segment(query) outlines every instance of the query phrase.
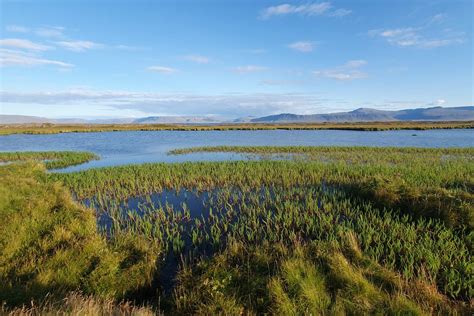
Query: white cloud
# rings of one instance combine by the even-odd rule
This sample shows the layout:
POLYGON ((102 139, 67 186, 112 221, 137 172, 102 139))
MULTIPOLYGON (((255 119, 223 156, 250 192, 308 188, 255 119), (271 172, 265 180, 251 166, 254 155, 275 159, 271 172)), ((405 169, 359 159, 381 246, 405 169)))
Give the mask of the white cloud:
POLYGON ((432 106, 441 106, 447 103, 448 102, 444 99, 439 99, 437 100, 436 100, 427 104, 427 105, 432 106))
POLYGON ((359 71, 352 71, 346 72, 348 71, 331 70, 327 70, 325 71, 314 71, 313 73, 318 76, 321 76, 327 78, 334 79, 342 81, 347 81, 367 78, 367 74, 363 72, 359 71))
POLYGON ((443 22, 446 18, 446 14, 438 13, 440 14, 437 14, 432 17, 431 18, 429 22, 432 23, 439 23, 443 22))
POLYGON ((324 15, 336 17, 339 17, 347 15, 351 13, 351 11, 346 9, 333 9, 331 2, 323 2, 319 3, 311 3, 299 5, 283 4, 275 6, 271 6, 264 9, 260 14, 260 18, 265 19, 275 16, 280 16, 294 14, 305 16, 313 16, 324 15))
POLYGON ((268 79, 266 80, 262 80, 260 83, 260 84, 270 86, 287 86, 302 85, 306 83, 305 81, 301 80, 280 80, 268 79))
POLYGON ((9 47, 18 49, 22 49, 34 51, 45 51, 51 49, 52 49, 52 47, 37 43, 33 42, 29 40, 13 38, 9 38, 11 39, 0 39, 0 46, 3 47, 9 47))
POLYGON ((103 44, 97 43, 90 41, 58 41, 60 42, 55 42, 57 45, 62 47, 68 50, 76 52, 82 52, 86 50, 102 48, 105 46, 103 44))
POLYGON ((246 115, 253 115, 257 116, 287 112, 306 114, 331 111, 327 106, 328 100, 315 95, 301 94, 232 94, 210 95, 172 94, 149 93, 122 91, 100 91, 76 89, 71 91, 15 92, 4 91, 0 92, 1 101, 7 107, 16 108, 22 104, 35 104, 40 105, 44 108, 48 106, 64 106, 66 114, 70 105, 79 106, 83 109, 89 107, 111 108, 115 109, 139 111, 149 114, 174 115, 206 115, 213 114, 231 117, 246 115))
POLYGON ((132 46, 120 44, 118 45, 113 46, 113 48, 121 50, 132 51, 142 50, 144 48, 142 47, 132 46))
POLYGON ((188 55, 183 57, 185 60, 201 64, 206 64, 210 62, 210 58, 206 57, 207 56, 195 55, 188 55))
POLYGON ((464 42, 463 34, 449 32, 441 34, 436 38, 427 38, 423 33, 427 31, 422 27, 405 27, 407 28, 385 29, 371 30, 367 33, 371 36, 382 38, 392 45, 403 47, 433 48, 447 46, 455 44, 459 44, 464 42))
POLYGON ((6 28, 7 31, 12 32, 22 33, 26 33, 30 31, 30 29, 26 27, 17 25, 7 25, 6 28))
POLYGON ((47 27, 42 27, 35 29, 36 36, 37 35, 42 37, 55 38, 59 38, 63 37, 63 34, 65 30, 65 28, 60 26, 45 26, 47 27))
POLYGON ((368 63, 364 60, 350 60, 343 65, 331 69, 319 70, 313 71, 313 74, 319 77, 333 79, 341 81, 348 81, 367 78, 369 76, 364 72, 359 69, 368 63))
POLYGON ((295 42, 287 46, 290 48, 297 51, 306 53, 309 52, 313 51, 314 47, 314 45, 312 42, 306 41, 297 41, 299 42, 295 42))
POLYGON ((24 33, 28 33, 32 32, 38 36, 45 37, 53 37, 58 38, 63 37, 63 33, 65 29, 64 27, 58 26, 45 26, 37 28, 33 28, 17 25, 7 25, 6 30, 10 32, 24 33))
MULTIPOLYGON (((116 45, 107 45, 86 40, 73 40, 64 34, 65 28, 61 26, 45 26, 37 28, 31 28, 18 25, 9 25, 5 27, 8 32, 26 33, 30 33, 41 37, 50 38, 51 43, 59 47, 76 52, 81 52, 92 49, 106 48, 110 48, 122 50, 129 50, 131 51, 143 49, 143 47, 138 47, 120 44, 116 45), (54 38, 55 42, 51 42, 54 38)), ((36 50, 41 50, 52 49, 53 47, 40 44, 36 44, 36 50), (46 49, 41 49, 42 47, 46 49)), ((25 49, 33 49, 33 45, 30 44, 30 48, 27 47, 26 41, 33 43, 28 40, 20 40, 26 43, 23 43, 24 47, 10 45, 13 47, 25 49)), ((10 40, 18 40, 20 39, 7 39, 10 40)), ((203 56, 194 56, 198 58, 203 56)))
POLYGON ((321 2, 323 3, 311 4, 306 4, 297 6, 297 5, 284 4, 273 6, 267 8, 262 11, 262 18, 268 18, 274 16, 291 14, 312 15, 320 15, 327 11, 331 8, 331 4, 328 2, 321 2))
POLYGON ((146 69, 153 72, 157 72, 163 74, 172 74, 177 72, 178 70, 174 68, 162 66, 151 66, 146 69))
POLYGON ((349 68, 356 68, 364 66, 367 64, 367 61, 363 60, 351 60, 345 63, 344 67, 349 68))
POLYGON ((48 59, 32 55, 24 52, 19 51, 0 49, 0 66, 4 67, 11 66, 33 66, 50 65, 57 66, 64 69, 68 69, 74 67, 74 65, 67 63, 61 61, 48 59))
POLYGON ((267 68, 265 67, 253 65, 245 65, 247 66, 242 66, 234 67, 232 70, 235 72, 240 74, 249 73, 261 72, 267 70, 267 68))
POLYGON ((351 14, 352 12, 351 10, 340 8, 342 9, 337 9, 329 14, 329 16, 338 17, 342 17, 351 14))

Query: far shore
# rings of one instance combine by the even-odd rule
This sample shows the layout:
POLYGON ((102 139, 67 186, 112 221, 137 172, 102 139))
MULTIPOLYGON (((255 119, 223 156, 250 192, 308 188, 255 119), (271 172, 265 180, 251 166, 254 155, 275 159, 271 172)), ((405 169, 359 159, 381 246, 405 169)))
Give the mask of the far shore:
POLYGON ((83 132, 101 132, 124 131, 215 131, 238 130, 342 130, 365 131, 406 130, 454 129, 470 129, 474 128, 474 121, 392 121, 388 122, 357 122, 335 123, 232 123, 226 124, 222 123, 216 124, 53 124, 49 123, 37 124, 0 124, 0 135, 21 134, 49 134, 83 132))

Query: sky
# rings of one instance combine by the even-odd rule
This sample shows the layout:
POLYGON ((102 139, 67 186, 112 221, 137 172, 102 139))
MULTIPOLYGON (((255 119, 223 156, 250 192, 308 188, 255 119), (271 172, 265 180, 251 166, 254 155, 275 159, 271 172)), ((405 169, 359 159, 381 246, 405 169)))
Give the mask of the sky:
POLYGON ((270 115, 280 113, 314 114, 347 111, 362 107, 390 110, 437 106, 473 106, 473 0, 423 0, 257 1, 197 1, 91 0, 23 1, 0 0, 0 114, 28 115, 55 118, 108 118, 171 115, 212 116, 223 118, 270 115))

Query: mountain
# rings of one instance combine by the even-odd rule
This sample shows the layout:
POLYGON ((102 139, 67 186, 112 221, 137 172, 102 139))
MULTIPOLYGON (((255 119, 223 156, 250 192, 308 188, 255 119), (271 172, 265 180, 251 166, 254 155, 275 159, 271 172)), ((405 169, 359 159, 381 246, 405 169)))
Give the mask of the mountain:
POLYGON ((294 123, 317 122, 363 122, 386 121, 463 121, 474 120, 474 106, 467 106, 463 107, 452 107, 446 108, 440 107, 422 108, 393 111, 388 111, 365 108, 361 108, 348 112, 343 112, 324 114, 319 114, 301 115, 286 113, 268 116, 252 119, 251 122, 258 123, 294 123))
POLYGON ((14 115, 0 115, 0 124, 24 124, 33 123, 38 124, 47 123, 51 123, 54 121, 48 118, 32 116, 14 115))
POLYGON ((132 123, 137 124, 206 124, 221 123, 224 121, 213 117, 201 116, 151 116, 134 120, 132 123))
POLYGON ((245 117, 240 117, 233 120, 231 121, 234 123, 248 123, 252 121, 252 120, 258 118, 254 116, 243 116, 245 117))
POLYGON ((0 124, 44 124, 48 123, 57 124, 207 124, 230 123, 319 123, 328 122, 332 123, 343 122, 363 122, 386 121, 474 121, 474 106, 467 106, 463 107, 451 107, 447 108, 441 107, 422 108, 401 110, 397 111, 388 111, 366 108, 360 108, 352 111, 324 114, 301 115, 288 113, 260 117, 246 116, 230 120, 225 120, 215 116, 153 116, 140 118, 90 119, 67 118, 61 119, 51 119, 42 117, 15 115, 0 115, 0 124))

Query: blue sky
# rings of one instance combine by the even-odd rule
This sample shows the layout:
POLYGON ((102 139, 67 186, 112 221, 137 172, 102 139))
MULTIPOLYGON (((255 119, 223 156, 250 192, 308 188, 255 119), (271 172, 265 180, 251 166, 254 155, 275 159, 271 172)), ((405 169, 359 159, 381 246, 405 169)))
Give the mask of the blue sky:
POLYGON ((473 105, 473 52, 472 31, 473 5, 471 0, 421 1, 412 0, 292 1, 24 1, 5 1, 1 2, 0 49, 0 67, 1 113, 50 117, 138 117, 152 115, 211 115, 228 118, 251 115, 258 116, 286 112, 306 114, 345 111, 363 107, 390 109, 437 106, 473 105))

